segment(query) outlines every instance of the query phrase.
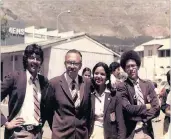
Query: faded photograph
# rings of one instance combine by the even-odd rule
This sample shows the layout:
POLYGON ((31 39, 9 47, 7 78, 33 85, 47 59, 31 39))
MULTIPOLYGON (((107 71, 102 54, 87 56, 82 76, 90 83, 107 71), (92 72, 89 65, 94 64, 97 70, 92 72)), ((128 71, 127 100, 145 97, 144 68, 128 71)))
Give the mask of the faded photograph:
POLYGON ((170 80, 171 65, 170 22, 170 0, 35 0, 0 0, 0 35, 1 39, 0 43, 1 63, 1 123, 0 138, 9 139, 79 139, 170 139, 171 135, 169 135, 170 125, 170 95, 171 91, 170 80))

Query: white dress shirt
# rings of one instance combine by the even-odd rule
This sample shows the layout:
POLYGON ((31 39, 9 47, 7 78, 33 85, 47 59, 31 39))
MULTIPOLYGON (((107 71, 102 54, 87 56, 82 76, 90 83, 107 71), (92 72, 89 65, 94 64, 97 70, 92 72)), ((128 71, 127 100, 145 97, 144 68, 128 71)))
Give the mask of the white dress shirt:
MULTIPOLYGON (((30 72, 26 70, 26 78, 27 76, 26 83, 26 92, 23 104, 19 112, 16 116, 15 118, 20 117, 24 119, 25 123, 22 125, 27 125, 31 124, 34 125, 38 125, 39 123, 35 120, 34 115, 34 103, 33 88, 33 84, 31 80, 31 76, 33 76, 29 73, 30 72)), ((37 75, 35 82, 38 92, 37 91, 38 95, 38 99, 40 103, 41 100, 41 95, 40 84, 38 78, 38 77, 37 75)))
POLYGON ((100 95, 97 93, 95 93, 95 125, 98 126, 103 127, 103 123, 104 109, 105 99, 106 93, 110 93, 110 91, 106 88, 104 92, 100 95))

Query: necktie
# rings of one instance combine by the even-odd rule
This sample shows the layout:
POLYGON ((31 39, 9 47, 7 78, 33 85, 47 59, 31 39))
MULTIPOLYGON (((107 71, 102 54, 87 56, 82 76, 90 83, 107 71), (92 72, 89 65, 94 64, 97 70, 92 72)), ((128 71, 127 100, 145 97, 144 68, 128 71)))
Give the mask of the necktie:
POLYGON ((75 107, 78 107, 78 103, 79 104, 78 102, 79 98, 78 100, 78 94, 76 88, 76 81, 74 79, 71 83, 71 93, 75 107))
POLYGON ((33 84, 33 95, 34 101, 33 99, 34 103, 34 117, 37 122, 41 121, 40 120, 40 103, 38 97, 38 90, 36 85, 35 80, 34 81, 32 77, 31 79, 33 84))
POLYGON ((136 82, 135 84, 134 82, 135 93, 137 100, 137 104, 139 105, 143 105, 144 103, 144 97, 142 93, 142 91, 140 87, 138 82, 136 82))

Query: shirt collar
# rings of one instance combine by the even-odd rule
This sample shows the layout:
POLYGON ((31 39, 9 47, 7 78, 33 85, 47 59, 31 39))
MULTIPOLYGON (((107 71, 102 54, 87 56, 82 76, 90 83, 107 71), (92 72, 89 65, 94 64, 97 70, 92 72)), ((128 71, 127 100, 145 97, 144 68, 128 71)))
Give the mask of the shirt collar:
MULTIPOLYGON (((70 78, 66 72, 65 73, 64 75, 69 85, 70 85, 73 80, 73 79, 70 78)), ((77 77, 75 79, 76 84, 78 85, 78 74, 77 77)))
POLYGON ((136 81, 129 78, 128 78, 131 82, 132 83, 135 85, 135 83, 139 84, 139 77, 136 81))
POLYGON ((106 87, 105 91, 103 92, 107 93, 111 93, 109 89, 106 87))
MULTIPOLYGON (((101 95, 102 96, 106 94, 107 93, 111 93, 109 89, 107 87, 101 95)), ((96 96, 100 97, 100 96, 96 91, 95 94, 96 96)))
MULTIPOLYGON (((26 70, 27 79, 30 80, 32 76, 28 70, 26 70)), ((38 75, 36 75, 35 81, 38 80, 38 75)))

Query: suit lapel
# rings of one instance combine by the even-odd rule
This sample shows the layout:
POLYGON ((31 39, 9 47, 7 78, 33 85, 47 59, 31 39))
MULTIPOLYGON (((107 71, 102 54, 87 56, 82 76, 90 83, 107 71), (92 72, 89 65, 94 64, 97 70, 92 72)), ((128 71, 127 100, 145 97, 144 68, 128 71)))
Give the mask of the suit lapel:
POLYGON ((105 93, 105 97, 104 108, 104 118, 106 115, 106 113, 109 105, 111 101, 111 97, 110 93, 105 93))
MULTIPOLYGON (((143 95, 144 97, 145 98, 146 98, 147 94, 146 93, 146 87, 144 83, 145 82, 140 79, 139 82, 140 87, 143 95)), ((144 100, 145 100, 146 99, 144 99, 144 100)))
POLYGON ((21 107, 24 101, 25 96, 26 92, 26 87, 27 81, 26 72, 21 72, 21 74, 18 80, 18 92, 20 92, 18 95, 20 104, 19 107, 21 107))
POLYGON ((44 77, 38 74, 39 84, 40 84, 41 96, 41 103, 43 99, 44 100, 45 95, 46 97, 46 93, 45 89, 47 89, 46 85, 47 85, 45 81, 44 77))
POLYGON ((16 116, 17 114, 20 110, 23 104, 25 98, 26 90, 26 82, 27 84, 26 79, 27 81, 26 76, 26 72, 21 71, 19 77, 15 80, 17 80, 17 86, 18 96, 18 100, 16 100, 16 105, 15 103, 16 108, 14 109, 12 110, 15 110, 11 113, 11 117, 9 117, 9 119, 16 116))
POLYGON ((79 92, 80 90, 80 101, 81 103, 84 95, 84 93, 85 85, 82 77, 80 76, 78 76, 78 80, 80 88, 79 92))
POLYGON ((133 105, 136 99, 135 98, 135 91, 134 87, 132 83, 128 78, 125 82, 126 84, 126 86, 130 95, 129 98, 130 96, 130 100, 132 100, 133 105))
POLYGON ((64 91, 64 92, 70 100, 70 102, 71 100, 73 104, 73 100, 71 94, 69 90, 69 87, 64 75, 65 74, 61 75, 61 79, 60 80, 61 86, 64 91))
POLYGON ((94 91, 91 95, 91 104, 92 112, 94 115, 95 111, 95 94, 94 91))

